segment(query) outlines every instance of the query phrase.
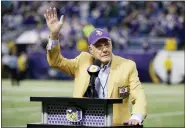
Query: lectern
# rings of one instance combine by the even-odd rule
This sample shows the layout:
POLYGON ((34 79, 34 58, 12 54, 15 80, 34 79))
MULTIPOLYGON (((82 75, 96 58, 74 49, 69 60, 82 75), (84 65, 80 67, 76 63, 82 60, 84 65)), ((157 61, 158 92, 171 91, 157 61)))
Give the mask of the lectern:
POLYGON ((113 104, 117 104, 122 103, 122 99, 108 99, 88 98, 81 98, 61 97, 30 97, 30 101, 41 102, 42 102, 42 122, 39 124, 27 124, 27 128, 53 128, 74 127, 123 127, 127 127, 129 126, 117 125, 112 124, 113 106, 113 104))

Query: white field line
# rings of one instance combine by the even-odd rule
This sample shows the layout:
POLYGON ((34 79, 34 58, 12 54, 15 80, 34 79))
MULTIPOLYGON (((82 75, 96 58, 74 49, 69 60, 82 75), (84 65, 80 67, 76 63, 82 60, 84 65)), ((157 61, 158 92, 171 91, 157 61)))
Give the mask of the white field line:
MULTIPOLYGON (((57 86, 52 86, 52 85, 50 86, 2 86, 2 90, 7 90, 22 91, 49 91, 64 92, 64 91, 67 92, 71 92, 74 90, 71 87, 71 85, 69 88, 65 86, 65 87, 61 85, 62 86, 55 87, 57 86)), ((169 88, 169 90, 167 89, 163 90, 165 89, 160 90, 160 87, 157 91, 157 89, 154 90, 150 89, 151 90, 147 89, 144 89, 146 94, 177 94, 181 95, 179 94, 184 94, 184 89, 180 90, 173 90, 169 88)))
POLYGON ((7 91, 22 92, 59 92, 63 93, 62 92, 70 93, 74 90, 73 89, 69 88, 64 88, 60 87, 62 88, 50 87, 29 87, 25 88, 21 87, 5 87, 1 89, 3 90, 1 91, 7 91))
MULTIPOLYGON (((17 108, 6 108, 2 109, 3 114, 5 111, 5 113, 8 112, 6 113, 19 112, 24 112, 29 111, 27 112, 32 111, 41 111, 41 107, 37 106, 39 107, 31 107, 17 108)), ((178 115, 184 115, 184 111, 180 111, 178 112, 166 112, 162 113, 148 114, 147 118, 151 118, 165 116, 171 116, 175 115, 173 116, 178 115)))
MULTIPOLYGON (((73 91, 73 89, 64 87, 61 86, 61 88, 53 87, 47 87, 49 86, 45 87, 20 87, 22 86, 18 87, 4 86, 3 88, 2 86, 2 91, 7 91, 22 92, 54 92, 58 93, 58 92, 62 93, 63 92, 68 93, 72 93, 73 91)), ((170 95, 184 95, 184 90, 181 91, 177 90, 154 90, 156 91, 149 90, 145 90, 145 93, 148 95, 167 95, 165 94, 170 95)))
MULTIPOLYGON (((51 86, 53 85, 49 86, 48 85, 46 86, 8 86, 4 85, 6 86, 2 86, 2 91, 8 91, 12 90, 18 92, 25 92, 23 91, 28 92, 62 92, 60 93, 65 92, 71 92, 74 90, 70 87, 72 86, 66 87, 65 85, 65 87, 61 85, 62 86, 55 87, 57 86, 51 86)), ((168 88, 160 90, 160 86, 159 89, 151 90, 153 89, 144 89, 146 94, 149 95, 158 95, 162 94, 161 95, 165 94, 172 95, 184 95, 184 89, 180 90, 172 90, 170 87, 168 90, 168 88)))
MULTIPOLYGON (((150 118, 155 118, 159 117, 172 116, 184 115, 185 114, 184 111, 180 111, 178 112, 167 112, 161 113, 149 114, 147 115, 147 119, 150 118)), ((2 111, 6 113, 19 112, 24 112, 29 111, 27 112, 32 111, 38 111, 39 112, 40 111, 41 113, 41 108, 37 107, 28 107, 26 108, 14 108, 3 110, 2 108, 2 111)), ((36 113, 33 113, 34 116, 36 113)), ((3 114, 2 115, 3 117, 3 114)))
MULTIPOLYGON (((147 119, 157 118, 161 117, 170 116, 177 116, 184 115, 184 111, 181 111, 177 112, 167 112, 163 113, 149 114, 147 117, 147 119)), ((16 126, 19 127, 26 127, 24 126, 16 126)), ((42 123, 40 122, 35 122, 38 123, 42 123)), ((9 126, 4 126, 7 127, 11 127, 9 126)), ((12 127, 13 127, 13 126, 12 125, 12 127)), ((15 127, 15 126, 14 125, 14 127, 15 127)))
MULTIPOLYGON (((1 128, 27 128, 26 124, 25 126, 4 126, 1 128)), ((41 124, 43 122, 34 122, 34 124, 41 124)), ((32 124, 32 123, 31 122, 31 124, 32 124)))
POLYGON ((28 96, 21 97, 23 96, 19 97, 7 96, 2 96, 2 101, 8 101, 12 102, 10 101, 17 102, 30 102, 30 97, 28 96))
MULTIPOLYGON (((21 97, 17 96, 18 97, 12 96, 2 96, 2 101, 8 101, 13 102, 11 101, 16 102, 30 102, 30 96, 19 96, 21 97)), ((149 102, 165 102, 163 103, 168 102, 183 102, 184 100, 183 96, 181 99, 174 97, 175 98, 171 97, 173 98, 166 98, 154 99, 146 100, 149 102)))
POLYGON ((26 126, 4 126, 1 128, 26 128, 26 126))
POLYGON ((184 111, 181 111, 177 112, 172 112, 158 113, 152 114, 148 114, 147 118, 156 118, 160 117, 171 116, 172 117, 173 116, 184 115, 185 114, 184 111))
POLYGON ((162 94, 167 95, 165 94, 172 95, 184 95, 184 90, 180 91, 175 91, 177 90, 171 91, 172 90, 167 91, 165 90, 162 90, 158 91, 146 91, 144 92, 148 95, 160 95, 160 94, 164 95, 162 94))
POLYGON ((184 99, 170 98, 165 98, 161 99, 157 99, 149 100, 146 101, 151 103, 152 102, 157 102, 164 103, 169 102, 167 103, 172 102, 179 102, 177 103, 181 102, 184 103, 184 99))
POLYGON ((6 108, 2 109, 2 112, 5 113, 9 113, 22 112, 36 111, 40 112, 38 111, 41 111, 41 107, 26 107, 22 108, 23 107, 19 108, 6 108))

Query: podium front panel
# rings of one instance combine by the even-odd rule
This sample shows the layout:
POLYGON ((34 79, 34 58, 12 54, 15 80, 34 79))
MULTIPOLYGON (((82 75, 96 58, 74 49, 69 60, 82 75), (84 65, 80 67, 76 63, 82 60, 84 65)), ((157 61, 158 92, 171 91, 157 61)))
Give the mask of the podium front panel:
POLYGON ((84 106, 82 109, 82 113, 83 113, 82 117, 83 117, 81 121, 77 122, 73 122, 69 121, 66 117, 66 110, 69 108, 71 108, 75 106, 59 105, 60 104, 56 105, 50 104, 51 105, 47 105, 47 113, 48 111, 47 118, 47 124, 67 125, 75 125, 92 126, 106 126, 106 110, 104 106, 98 106, 100 107, 94 106, 84 106))
POLYGON ((113 118, 112 119, 113 113, 113 104, 115 104, 122 103, 122 99, 102 99, 94 98, 96 99, 90 98, 81 98, 61 97, 30 97, 30 101, 42 102, 42 122, 43 126, 49 125, 54 126, 86 126, 99 127, 97 126, 104 127, 108 127, 112 126, 112 122, 113 118))

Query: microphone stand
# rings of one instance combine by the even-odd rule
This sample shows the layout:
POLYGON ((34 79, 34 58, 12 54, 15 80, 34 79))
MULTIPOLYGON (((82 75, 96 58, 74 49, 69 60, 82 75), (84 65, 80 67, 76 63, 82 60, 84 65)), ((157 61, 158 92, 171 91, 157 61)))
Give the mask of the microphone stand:
POLYGON ((90 81, 93 81, 89 83, 90 91, 90 96, 91 98, 95 98, 98 97, 98 94, 95 88, 95 81, 96 77, 93 75, 92 77, 91 75, 90 81))
POLYGON ((97 98, 98 98, 98 94, 95 88, 95 84, 96 76, 97 78, 100 70, 99 66, 100 68, 101 62, 99 60, 95 60, 93 64, 95 65, 91 66, 87 69, 87 73, 88 72, 90 76, 90 80, 89 85, 86 92, 85 91, 84 97, 97 98))
POLYGON ((95 88, 95 82, 96 76, 92 75, 90 78, 89 86, 88 86, 87 90, 84 95, 84 97, 95 98, 99 97, 98 96, 98 94, 95 88))

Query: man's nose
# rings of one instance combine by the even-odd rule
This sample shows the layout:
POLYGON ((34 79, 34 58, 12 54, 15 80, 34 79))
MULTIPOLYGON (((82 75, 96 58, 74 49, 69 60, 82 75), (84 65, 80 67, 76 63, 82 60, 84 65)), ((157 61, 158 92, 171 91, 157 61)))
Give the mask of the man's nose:
POLYGON ((107 49, 109 49, 105 46, 103 46, 102 49, 103 52, 107 52, 107 49))

